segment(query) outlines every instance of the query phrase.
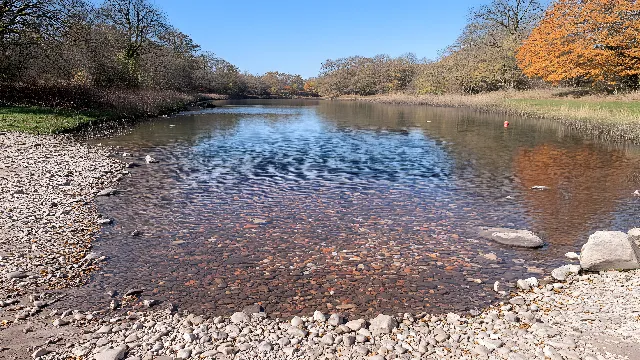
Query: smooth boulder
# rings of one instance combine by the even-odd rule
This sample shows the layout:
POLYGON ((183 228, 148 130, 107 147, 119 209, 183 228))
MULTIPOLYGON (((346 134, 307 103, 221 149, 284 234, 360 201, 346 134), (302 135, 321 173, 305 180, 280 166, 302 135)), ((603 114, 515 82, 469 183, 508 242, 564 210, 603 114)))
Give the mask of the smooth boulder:
POLYGON ((501 244, 515 247, 534 248, 542 247, 544 243, 539 237, 532 232, 527 230, 517 230, 505 228, 488 228, 486 229, 481 229, 479 235, 482 237, 487 238, 501 244))
POLYGON ((640 268, 640 264, 638 260, 640 257, 640 251, 637 246, 626 233, 618 231, 597 231, 589 237, 588 241, 582 248, 580 256, 580 265, 583 270, 590 271, 623 270, 627 270, 640 268))

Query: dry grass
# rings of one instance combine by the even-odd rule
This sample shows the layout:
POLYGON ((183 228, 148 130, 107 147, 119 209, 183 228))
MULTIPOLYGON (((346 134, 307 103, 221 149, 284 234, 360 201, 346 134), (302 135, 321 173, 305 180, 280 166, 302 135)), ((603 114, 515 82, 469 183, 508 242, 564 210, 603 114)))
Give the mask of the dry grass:
POLYGON ((379 103, 452 107, 468 107, 485 111, 498 112, 534 118, 544 118, 560 121, 568 127, 579 131, 591 137, 595 137, 610 141, 629 141, 640 144, 640 93, 635 93, 612 95, 601 95, 573 89, 545 89, 543 90, 494 92, 475 95, 424 95, 418 96, 399 94, 365 97, 343 96, 340 100, 355 100, 379 103))
POLYGON ((0 131, 17 131, 41 134, 48 134, 66 132, 73 132, 87 129, 91 131, 102 131, 104 127, 108 128, 110 123, 120 122, 124 120, 132 121, 137 119, 157 116, 181 110, 187 104, 199 100, 197 96, 174 91, 143 89, 102 89, 86 87, 16 87, 12 89, 4 87, 0 93, 4 105, 0 102, 0 131))

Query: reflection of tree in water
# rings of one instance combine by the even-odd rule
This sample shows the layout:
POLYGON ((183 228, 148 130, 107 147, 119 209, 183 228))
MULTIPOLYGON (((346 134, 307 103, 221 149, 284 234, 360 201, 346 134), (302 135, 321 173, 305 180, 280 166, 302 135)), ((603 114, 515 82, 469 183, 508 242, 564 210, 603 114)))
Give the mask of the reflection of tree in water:
POLYGON ((529 148, 523 148, 518 151, 514 160, 514 171, 525 188, 525 200, 523 204, 532 215, 534 230, 545 233, 550 243, 567 245, 584 242, 590 232, 609 228, 614 220, 614 212, 619 200, 629 195, 631 185, 627 182, 635 167, 621 151, 597 151, 587 144, 579 147, 564 148, 554 145, 547 144, 529 148), (549 186, 551 190, 539 192, 527 190, 536 185, 549 186))

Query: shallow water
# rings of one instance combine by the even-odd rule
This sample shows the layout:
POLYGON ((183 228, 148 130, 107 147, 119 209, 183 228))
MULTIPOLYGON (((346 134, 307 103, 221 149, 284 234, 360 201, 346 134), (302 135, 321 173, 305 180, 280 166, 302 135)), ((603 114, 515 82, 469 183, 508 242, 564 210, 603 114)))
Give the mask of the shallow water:
POLYGON ((93 249, 110 257, 102 269, 66 303, 83 308, 104 307, 110 300, 105 291, 143 287, 148 297, 177 303, 180 307, 210 314, 229 313, 248 304, 260 303, 274 316, 286 316, 318 310, 351 312, 359 314, 467 310, 494 302, 493 281, 535 276, 567 262, 563 253, 578 250, 592 232, 599 229, 624 230, 638 225, 640 199, 632 194, 640 185, 640 152, 635 148, 584 141, 551 122, 500 117, 469 110, 324 101, 243 101, 220 103, 220 107, 139 124, 131 133, 99 141, 117 148, 114 153, 131 152, 139 166, 118 186, 126 191, 117 196, 97 199, 100 212, 114 219, 114 224, 105 228, 93 249), (477 237, 476 226, 500 226, 529 229, 541 234, 548 246, 538 250, 511 249, 477 237), (160 161, 156 164, 144 164, 147 153, 160 161), (496 253, 499 261, 490 261, 481 254, 496 253), (549 191, 532 191, 534 185, 549 186, 549 191), (136 228, 144 233, 139 238, 128 235, 136 228), (506 119, 512 124, 507 130, 502 125, 506 119))

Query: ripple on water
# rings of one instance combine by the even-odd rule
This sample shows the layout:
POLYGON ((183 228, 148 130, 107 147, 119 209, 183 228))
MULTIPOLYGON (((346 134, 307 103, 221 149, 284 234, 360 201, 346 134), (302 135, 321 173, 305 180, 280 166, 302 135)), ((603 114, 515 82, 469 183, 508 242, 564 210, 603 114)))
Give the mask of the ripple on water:
POLYGON ((68 298, 66 305, 82 299, 85 307, 104 307, 109 301, 105 290, 144 287, 152 298, 175 302, 195 311, 226 313, 258 301, 273 315, 285 316, 317 310, 360 313, 419 311, 445 312, 483 306, 496 299, 490 288, 495 280, 510 281, 565 262, 562 253, 576 250, 586 233, 599 227, 627 227, 633 223, 638 204, 621 195, 636 184, 608 180, 609 188, 579 180, 587 167, 597 179, 616 179, 638 164, 636 154, 586 144, 571 137, 558 137, 555 129, 509 119, 514 126, 506 132, 499 126, 504 119, 457 110, 321 102, 316 106, 227 106, 139 125, 129 134, 101 141, 134 154, 138 163, 148 153, 161 162, 131 169, 132 176, 122 182, 123 195, 98 200, 100 210, 116 221, 101 233, 95 249, 109 255, 109 260, 85 287, 75 290, 81 296, 68 298), (550 245, 542 250, 519 250, 500 247, 477 238, 473 228, 480 225, 530 228, 543 234, 550 245), (550 185, 553 190, 533 194, 528 188, 533 185, 550 185), (564 224, 579 225, 575 232, 563 230, 564 224), (140 237, 128 236, 135 228, 145 233, 140 237), (497 262, 482 255, 492 252, 498 256, 497 262), (576 161, 554 161, 568 154, 576 161), (591 191, 592 201, 580 194, 591 191))

